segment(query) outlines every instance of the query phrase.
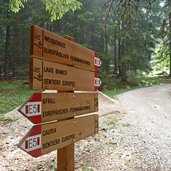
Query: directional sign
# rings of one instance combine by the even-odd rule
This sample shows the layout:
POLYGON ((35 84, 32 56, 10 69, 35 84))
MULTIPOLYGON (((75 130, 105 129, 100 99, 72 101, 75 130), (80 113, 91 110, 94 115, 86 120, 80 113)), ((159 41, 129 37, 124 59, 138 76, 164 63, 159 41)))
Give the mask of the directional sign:
POLYGON ((39 58, 34 57, 31 59, 30 66, 30 87, 35 90, 42 89, 61 90, 72 91, 76 90, 77 91, 91 91, 98 90, 101 84, 101 82, 96 73, 89 71, 64 65, 53 62, 39 58))
POLYGON ((37 26, 32 26, 31 29, 31 55, 37 56, 46 59, 59 63, 69 65, 76 67, 94 71, 99 69, 101 62, 99 58, 98 57, 97 53, 82 46, 74 42, 61 37, 41 28, 37 26))
POLYGON ((21 113, 34 124, 38 124, 46 122, 58 120, 62 120, 83 114, 95 112, 98 110, 98 94, 96 93, 36 93, 24 104, 17 110, 21 113))
POLYGON ((62 148, 76 141, 78 141, 94 134, 98 132, 98 115, 89 115, 91 116, 87 116, 79 117, 75 119, 65 120, 65 121, 49 123, 41 125, 36 125, 31 128, 31 129, 21 141, 18 146, 33 157, 38 157, 60 148, 62 148))

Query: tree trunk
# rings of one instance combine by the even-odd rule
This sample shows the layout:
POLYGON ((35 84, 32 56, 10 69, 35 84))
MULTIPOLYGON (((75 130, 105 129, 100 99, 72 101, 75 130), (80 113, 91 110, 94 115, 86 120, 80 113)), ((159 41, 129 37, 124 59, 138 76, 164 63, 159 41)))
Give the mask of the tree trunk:
MULTIPOLYGON (((125 61, 122 60, 121 63, 121 81, 123 82, 127 82, 127 73, 126 75, 127 67, 125 61)), ((122 59, 125 51, 125 42, 122 42, 121 49, 122 47, 122 59)))
POLYGON ((119 75, 117 76, 121 77, 122 73, 121 68, 121 39, 120 38, 121 26, 119 22, 118 31, 118 36, 119 34, 118 39, 118 59, 119 71, 119 75))
POLYGON ((103 31, 105 31, 104 35, 105 39, 105 58, 107 59, 106 62, 106 73, 108 74, 109 73, 109 69, 110 65, 108 59, 108 39, 107 26, 105 22, 105 30, 103 31))
POLYGON ((114 74, 117 74, 118 69, 117 64, 118 64, 117 53, 117 37, 116 32, 115 30, 114 37, 115 41, 114 42, 114 74))
POLYGON ((121 81, 123 82, 127 82, 127 77, 126 70, 127 72, 126 65, 124 62, 122 65, 122 70, 121 81))
MULTIPOLYGON (((5 49, 4 64, 4 70, 3 68, 4 72, 4 79, 8 80, 9 78, 9 70, 8 65, 9 59, 8 61, 9 57, 9 53, 10 39, 10 26, 7 26, 6 29, 6 34, 5 45, 5 49)), ((8 19, 8 16, 7 17, 8 19)))
POLYGON ((2 67, 0 65, 0 82, 2 79, 2 67))
MULTIPOLYGON (((169 49, 170 63, 170 74, 169 74, 171 78, 171 12, 169 12, 169 49)), ((171 0, 167 1, 170 3, 168 3, 169 5, 169 10, 171 7, 171 0)))

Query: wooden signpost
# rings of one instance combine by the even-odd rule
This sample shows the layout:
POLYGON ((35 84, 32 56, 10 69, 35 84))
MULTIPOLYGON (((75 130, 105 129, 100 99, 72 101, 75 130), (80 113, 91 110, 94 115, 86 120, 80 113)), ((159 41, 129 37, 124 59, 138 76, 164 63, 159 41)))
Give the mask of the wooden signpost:
POLYGON ((101 63, 96 52, 90 50, 72 41, 75 40, 67 35, 64 39, 37 26, 31 26, 31 49, 30 56, 31 54, 30 65, 30 85, 31 89, 40 90, 57 90, 59 93, 36 93, 24 104, 18 109, 19 112, 33 123, 39 125, 34 125, 21 141, 18 145, 20 148, 32 156, 37 157, 41 156, 55 150, 58 150, 57 162, 58 171, 74 171, 74 143, 91 135, 98 133, 98 114, 87 114, 98 111, 98 95, 97 91, 101 85, 101 81, 95 71, 100 67, 101 63))

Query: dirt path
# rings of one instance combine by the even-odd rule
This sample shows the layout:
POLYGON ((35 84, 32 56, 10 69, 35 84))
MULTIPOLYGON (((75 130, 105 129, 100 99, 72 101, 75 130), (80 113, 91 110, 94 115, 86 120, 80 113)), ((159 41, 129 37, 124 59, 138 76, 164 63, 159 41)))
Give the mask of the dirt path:
POLYGON ((91 155, 85 159, 84 163, 88 163, 89 168, 95 171, 171 171, 171 85, 163 85, 159 86, 156 86, 149 88, 138 89, 124 93, 118 96, 119 101, 123 111, 124 111, 120 118, 117 117, 117 115, 112 115, 107 118, 105 118, 107 122, 102 119, 101 130, 96 143, 94 145, 94 153, 91 149, 91 155), (118 121, 116 125, 111 122, 113 118, 118 119, 118 121), (89 161, 93 159, 93 162, 89 161), (105 124, 110 123, 112 124, 105 124))
MULTIPOLYGON (((99 96, 100 104, 99 103, 100 108, 99 112, 100 118, 100 128, 99 134, 76 143, 75 162, 76 171, 135 171, 171 171, 171 92, 171 85, 163 85, 161 86, 156 86, 149 88, 135 90, 119 95, 117 100, 112 100, 102 95, 99 96)), ((56 160, 56 151, 37 159, 32 158, 24 152, 18 149, 16 145, 29 129, 31 127, 31 123, 21 116, 14 110, 14 111, 7 115, 11 115, 20 116, 19 120, 15 122, 0 126, 0 170, 5 171, 48 170, 53 167, 56 160)))
POLYGON ((123 140, 124 144, 128 146, 125 151, 131 156, 129 165, 135 166, 136 170, 155 170, 171 171, 171 84, 168 85, 156 86, 149 88, 145 88, 132 91, 123 94, 118 97, 121 103, 121 105, 124 109, 126 113, 119 125, 124 124, 129 125, 128 129, 124 129, 121 125, 118 130, 123 131, 126 137, 123 140))

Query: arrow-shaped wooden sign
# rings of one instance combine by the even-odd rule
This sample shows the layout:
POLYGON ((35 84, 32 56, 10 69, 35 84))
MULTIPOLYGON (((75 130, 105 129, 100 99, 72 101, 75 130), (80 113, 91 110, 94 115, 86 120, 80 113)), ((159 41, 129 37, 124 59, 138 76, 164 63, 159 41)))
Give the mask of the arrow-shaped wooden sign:
POLYGON ((33 123, 36 124, 58 120, 61 120, 88 113, 90 113, 98 111, 98 94, 96 93, 35 93, 27 102, 18 109, 19 112, 33 123))
POLYGON ((60 64, 46 60, 41 59, 41 58, 34 57, 31 59, 30 66, 30 87, 35 90, 39 89, 44 89, 44 90, 48 89, 53 90, 78 91, 94 91, 98 90, 101 84, 101 82, 96 73, 94 72, 68 66, 60 64))
POLYGON ((31 128, 31 129, 21 141, 18 145, 20 148, 29 154, 34 157, 38 157, 60 148, 62 148, 70 144, 85 138, 89 136, 93 135, 98 132, 98 115, 90 115, 88 116, 78 117, 78 118, 66 120, 64 121, 51 123, 47 123, 42 125, 36 125, 31 128))

